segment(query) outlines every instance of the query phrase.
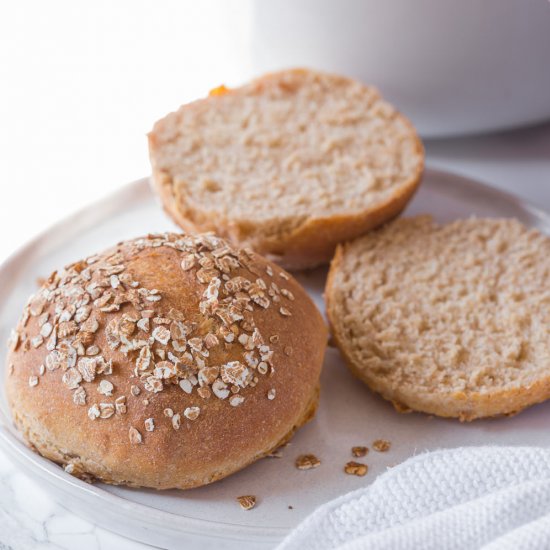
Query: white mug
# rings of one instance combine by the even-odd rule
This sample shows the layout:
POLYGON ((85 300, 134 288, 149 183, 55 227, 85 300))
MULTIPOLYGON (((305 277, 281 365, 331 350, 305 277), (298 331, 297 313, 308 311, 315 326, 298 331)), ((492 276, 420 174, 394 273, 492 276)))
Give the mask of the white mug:
POLYGON ((345 74, 375 86, 404 113, 410 117, 425 138, 486 131, 533 123, 550 118, 550 1, 543 0, 253 0, 252 49, 253 68, 256 73, 287 67, 306 66, 345 74))

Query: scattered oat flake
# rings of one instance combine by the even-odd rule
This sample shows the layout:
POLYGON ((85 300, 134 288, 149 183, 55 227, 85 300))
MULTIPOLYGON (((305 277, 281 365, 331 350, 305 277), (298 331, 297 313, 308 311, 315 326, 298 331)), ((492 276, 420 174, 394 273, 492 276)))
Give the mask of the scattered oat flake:
POLYGON ((212 387, 212 390, 215 395, 220 399, 226 399, 229 395, 229 391, 226 384, 220 379, 218 379, 213 383, 212 387))
POLYGON ((237 500, 243 510, 249 510, 255 507, 256 503, 256 497, 252 495, 245 495, 237 497, 237 500))
POLYGON ((295 299, 295 298, 292 292, 287 289, 283 288, 282 290, 281 288, 281 294, 287 298, 291 301, 294 301, 295 299))
POLYGON ((128 338, 132 336, 135 331, 136 326, 134 320, 124 316, 119 323, 119 327, 118 327, 120 334, 128 338))
POLYGON ((187 407, 184 411, 184 415, 187 419, 192 420, 192 421, 197 419, 200 414, 200 407, 194 406, 192 407, 187 407))
POLYGON ((42 325, 40 332, 40 335, 45 338, 49 337, 53 329, 53 326, 48 322, 47 322, 42 325))
POLYGON ((187 254, 183 259, 181 263, 181 266, 182 270, 187 271, 192 268, 195 264, 195 258, 194 254, 187 254))
POLYGON ((249 374, 248 368, 244 366, 241 362, 237 361, 232 361, 222 365, 220 370, 222 379, 225 383, 243 387, 246 385, 247 378, 249 374))
POLYGON ((38 385, 39 379, 38 381, 38 377, 33 375, 29 377, 29 385, 30 387, 34 387, 38 385))
POLYGON ((298 456, 295 462, 296 467, 300 470, 307 470, 311 469, 316 468, 321 464, 320 460, 313 454, 306 454, 298 456))
POLYGON ((82 377, 79 371, 77 371, 73 366, 66 371, 62 377, 62 381, 71 389, 76 389, 82 380, 82 377))
POLYGON ((101 380, 98 386, 98 392, 106 396, 111 396, 114 388, 113 384, 110 381, 106 380, 101 380))
POLYGON ((238 340, 240 344, 246 347, 250 338, 248 335, 243 333, 239 335, 238 340))
POLYGON ((171 323, 171 319, 164 317, 155 317, 153 320, 154 323, 158 325, 159 324, 169 324, 171 323))
POLYGON ((149 318, 141 318, 137 323, 138 328, 141 330, 145 332, 149 332, 150 324, 149 318))
POLYGON ((154 419, 152 418, 147 418, 144 422, 146 431, 152 432, 155 428, 154 419))
POLYGON ((174 370, 174 366, 171 362, 167 361, 162 361, 157 363, 154 370, 154 376, 160 379, 169 379, 175 374, 174 370))
POLYGON ((144 388, 148 391, 153 393, 157 393, 163 390, 164 387, 162 381, 154 376, 148 376, 145 381, 144 384, 144 388))
POLYGON ((192 392, 193 386, 191 382, 187 379, 182 379, 178 382, 180 387, 185 393, 189 394, 192 392))
POLYGON ((38 335, 31 339, 31 344, 34 348, 38 348, 43 343, 44 339, 41 335, 38 335))
POLYGON ((245 399, 243 396, 238 395, 234 395, 229 398, 229 402, 231 406, 236 407, 243 403, 245 399))
POLYGON ((273 388, 271 388, 267 393, 267 397, 270 401, 271 400, 275 399, 276 394, 276 390, 273 388))
POLYGON ((175 430, 179 430, 181 422, 181 417, 179 413, 178 414, 174 414, 172 417, 172 425, 175 430))
POLYGON ((168 343, 170 339, 170 331, 165 327, 161 325, 162 326, 158 326, 153 330, 152 335, 155 340, 164 345, 168 344, 168 343))
POLYGON ((380 452, 386 452, 390 449, 391 445, 391 442, 387 440, 382 439, 378 439, 373 442, 372 446, 375 451, 380 452))
POLYGON ((132 395, 137 396, 139 395, 141 391, 139 387, 135 385, 132 385, 131 387, 131 391, 132 395))
POLYGON ((79 386, 73 393, 73 402, 77 405, 84 406, 86 403, 86 392, 83 387, 79 386))
POLYGON ((99 326, 98 322, 95 318, 91 317, 92 318, 88 318, 85 322, 81 324, 81 331, 85 332, 94 333, 98 330, 99 326))
POLYGON ((165 408, 164 411, 163 410, 165 416, 171 418, 174 416, 174 413, 172 409, 170 408, 165 408))
POLYGON ((119 396, 115 401, 115 408, 117 413, 120 414, 124 414, 127 412, 126 397, 127 396, 119 396))
POLYGON ((142 436, 140 432, 135 428, 130 426, 129 431, 129 439, 132 444, 141 444, 142 442, 142 436))
POLYGON ((100 418, 104 419, 108 419, 109 418, 115 414, 115 406, 111 403, 101 403, 99 404, 100 414, 100 418))
POLYGON ((21 340, 20 335, 17 331, 12 329, 10 337, 8 342, 8 346, 12 351, 16 351, 18 348, 21 340))
POLYGON ((364 446, 353 446, 351 450, 353 456, 356 457, 363 457, 367 455, 369 451, 368 447, 364 446))
POLYGON ((291 311, 284 307, 281 307, 279 311, 280 311, 281 315, 285 316, 289 316, 293 315, 289 312, 291 311))
POLYGON ((88 417, 92 420, 99 418, 100 414, 100 410, 98 405, 94 403, 88 410, 88 417))
POLYGON ((214 334, 210 333, 209 333, 205 336, 204 340, 204 344, 208 350, 215 346, 219 344, 219 340, 218 339, 214 334))
POLYGON ((366 475, 368 471, 368 467, 366 464, 360 463, 353 461, 351 461, 346 463, 344 470, 346 474, 351 475, 359 476, 361 477, 366 475))

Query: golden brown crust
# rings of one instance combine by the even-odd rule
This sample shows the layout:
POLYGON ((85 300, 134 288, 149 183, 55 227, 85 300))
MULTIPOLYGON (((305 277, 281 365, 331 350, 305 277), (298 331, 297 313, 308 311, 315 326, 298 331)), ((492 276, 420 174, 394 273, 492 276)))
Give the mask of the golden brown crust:
MULTIPOLYGON (((393 404, 396 410, 401 413, 416 411, 439 416, 457 418, 461 421, 470 421, 482 418, 514 415, 526 408, 542 402, 550 398, 550 376, 541 377, 529 383, 510 388, 496 388, 489 391, 428 391, 418 386, 412 392, 409 386, 405 388, 385 383, 383 379, 362 366, 351 348, 343 326, 343 321, 338 310, 338 290, 335 276, 342 270, 346 245, 339 245, 330 266, 324 294, 329 325, 332 340, 339 349, 349 369, 353 375, 366 384, 374 391, 393 404)), ((509 368, 503 365, 502 370, 509 368)))
MULTIPOLYGON (((97 481, 114 485, 125 485, 133 487, 147 487, 159 490, 175 488, 182 489, 188 489, 198 487, 215 482, 244 468, 254 462, 266 456, 279 447, 285 445, 299 428, 314 418, 319 402, 319 384, 314 389, 310 399, 301 415, 296 419, 295 424, 280 440, 275 440, 271 447, 266 450, 250 456, 242 455, 231 461, 225 461, 213 470, 209 472, 205 466, 203 472, 186 473, 183 484, 177 477, 166 479, 164 486, 158 483, 165 477, 148 471, 146 479, 141 472, 138 478, 123 471, 120 475, 109 466, 101 455, 99 458, 76 454, 68 448, 52 442, 54 437, 50 431, 45 429, 42 419, 36 415, 20 414, 20 408, 12 410, 14 423, 31 448, 43 456, 63 466, 71 465, 74 469, 70 472, 77 477, 81 477, 89 481, 97 481)), ((171 461, 177 461, 180 457, 162 453, 171 461)), ((160 467, 160 460, 154 460, 148 468, 160 467)), ((186 471, 181 463, 177 469, 183 471, 175 473, 176 477, 186 471)), ((169 431, 168 437, 173 436, 169 431)))
MULTIPOLYGON (((189 231, 213 231, 236 244, 251 246, 258 252, 288 269, 299 269, 310 268, 330 262, 337 244, 352 239, 377 227, 399 215, 411 199, 421 182, 423 171, 424 149, 412 125, 401 113, 397 115, 409 134, 414 137, 415 147, 414 155, 420 159, 405 179, 383 198, 357 211, 344 203, 340 212, 327 215, 313 212, 291 221, 284 219, 278 231, 265 231, 260 222, 244 218, 234 219, 219 215, 213 216, 202 211, 200 205, 182 187, 175 184, 172 173, 160 166, 158 159, 163 147, 163 141, 156 129, 149 134, 149 147, 153 173, 152 186, 160 198, 165 210, 177 225, 189 231)), ((268 74, 252 82, 258 89, 269 88, 269 84, 290 75, 308 75, 308 70, 297 69, 268 74)), ((203 109, 211 101, 217 101, 215 97, 200 100, 183 107, 183 109, 203 109)), ((239 96, 241 88, 223 90, 223 95, 239 96)), ((333 75, 329 76, 337 81, 352 81, 333 75)))
MULTIPOLYGON (((86 406, 74 405, 72 392, 62 384, 63 369, 39 371, 48 353, 44 344, 36 348, 22 344, 8 355, 8 363, 13 365, 12 373, 7 375, 6 389, 14 420, 29 442, 43 455, 62 464, 71 464, 76 475, 86 474, 109 483, 150 487, 160 489, 197 487, 229 475, 264 455, 289 438, 298 427, 310 419, 316 407, 319 377, 326 341, 326 329, 320 314, 299 284, 273 265, 274 280, 294 295, 290 316, 280 315, 278 308, 254 309, 254 322, 263 335, 278 335, 277 342, 270 344, 273 351, 273 375, 259 376, 256 386, 245 387, 238 393, 246 399, 237 407, 230 406, 228 399, 202 398, 194 391, 188 395, 176 384, 166 384, 163 391, 152 393, 144 390, 137 396, 132 395, 131 386, 140 384, 139 378, 133 377, 134 359, 107 344, 105 327, 115 314, 92 309, 99 323, 95 343, 102 351, 104 358, 113 360, 113 374, 107 378, 114 386, 113 397, 98 394, 98 380, 80 383, 87 393, 86 406), (126 396, 127 412, 104 419, 89 420, 88 409, 93 402, 113 402, 117 396, 126 396), (193 405, 201 408, 197 419, 189 420, 181 413, 181 427, 177 431, 163 411, 168 408, 179 414, 193 405), (136 427, 143 439, 142 444, 132 444, 129 439, 129 427, 136 427), (146 431, 143 421, 148 418, 154 418, 154 431, 146 431), (38 376, 38 385, 30 387, 29 376, 38 376), (268 400, 267 393, 274 389, 277 397, 268 400)), ((198 303, 206 285, 197 283, 194 270, 184 271, 180 267, 182 252, 163 246, 127 253, 123 242, 118 248, 124 252, 126 271, 145 288, 158 290, 163 299, 154 305, 164 315, 173 307, 199 322, 198 303)), ((211 349, 210 361, 220 364, 242 357, 242 350, 233 345, 211 349)), ((31 316, 24 329, 29 338, 39 330, 37 317, 31 316)), ((231 274, 253 280, 259 276, 241 267, 231 274)), ((255 257, 256 265, 264 271, 271 264, 260 257, 255 257)), ((116 316, 134 311, 131 304, 124 304, 116 316)), ((52 316, 54 311, 53 303, 43 309, 52 316)))

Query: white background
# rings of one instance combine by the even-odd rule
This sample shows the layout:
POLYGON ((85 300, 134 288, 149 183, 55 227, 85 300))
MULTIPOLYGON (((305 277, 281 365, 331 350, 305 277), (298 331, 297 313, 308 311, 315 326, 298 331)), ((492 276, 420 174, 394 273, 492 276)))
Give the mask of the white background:
POLYGON ((0 215, 0 259, 38 231, 69 213, 124 183, 148 175, 149 169, 146 135, 156 120, 179 105, 202 95, 222 82, 237 83, 249 76, 248 34, 249 28, 249 2, 245 0, 161 0, 97 0, 88 2, 63 0, 18 1, 0 3, 0 172, 2 195, 0 215))
MULTIPOLYGON (((0 232, 0 260, 42 229, 121 185, 149 173, 146 135, 155 120, 187 101, 200 96, 221 83, 235 84, 251 76, 250 41, 250 2, 246 0, 161 0, 100 0, 85 2, 56 0, 38 1, 0 2, 0 232)), ((491 136, 471 137, 426 143, 429 163, 475 177, 528 198, 543 208, 550 209, 550 124, 491 136)), ((10 490, 29 513, 26 519, 0 506, 0 519, 15 533, 36 521, 50 516, 54 505, 48 496, 35 492, 34 485, 12 468, 0 452, 0 487, 6 496, 10 490)), ((118 539, 64 514, 63 531, 70 525, 72 534, 64 534, 67 548, 97 548, 96 539, 104 541, 104 548, 122 548, 118 539)), ((31 548, 29 538, 21 548, 31 548)), ((138 548, 130 542, 125 548, 138 548)))
MULTIPOLYGON (((127 182, 148 175, 149 169, 146 135, 156 120, 182 103, 204 95, 211 88, 223 83, 236 84, 251 76, 251 0, 97 0, 93 2, 62 0, 0 2, 0 182, 2 193, 0 204, 0 260, 35 234, 66 215, 127 182)), ((428 161, 483 179, 495 185, 514 190, 550 207, 550 177, 546 169, 550 160, 550 131, 548 126, 518 133, 507 133, 496 137, 450 140, 427 144, 428 161)))

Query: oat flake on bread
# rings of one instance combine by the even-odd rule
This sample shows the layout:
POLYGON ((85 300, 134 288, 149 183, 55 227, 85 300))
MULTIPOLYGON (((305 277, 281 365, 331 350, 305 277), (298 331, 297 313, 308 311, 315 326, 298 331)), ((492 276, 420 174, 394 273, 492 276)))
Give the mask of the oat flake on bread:
POLYGON ((6 387, 13 418, 25 437, 41 454, 64 465, 76 475, 98 478, 105 482, 159 488, 200 486, 227 475, 266 455, 290 438, 295 429, 312 417, 317 404, 319 376, 327 332, 319 312, 300 285, 285 272, 248 249, 237 249, 212 234, 193 235, 159 234, 120 243, 116 247, 72 264, 51 275, 27 304, 10 341, 6 387))

